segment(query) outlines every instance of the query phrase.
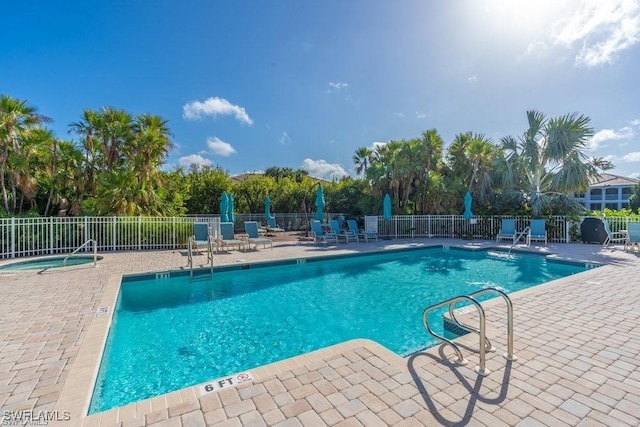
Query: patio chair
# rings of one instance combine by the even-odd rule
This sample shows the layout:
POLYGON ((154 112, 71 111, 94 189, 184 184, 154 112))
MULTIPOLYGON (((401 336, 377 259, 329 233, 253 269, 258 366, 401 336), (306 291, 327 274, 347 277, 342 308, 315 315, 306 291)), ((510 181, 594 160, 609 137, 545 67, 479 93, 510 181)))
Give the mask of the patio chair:
POLYGON ((515 223, 515 219, 502 219, 501 227, 500 231, 496 236, 496 241, 505 240, 510 240, 515 243, 516 236, 515 223))
POLYGON ((263 247, 266 248, 267 244, 272 248, 272 240, 265 237, 260 237, 259 232, 258 225, 256 221, 245 221, 244 223, 246 232, 248 236, 248 240, 249 244, 254 243, 254 248, 257 249, 258 244, 263 244, 263 247))
POLYGON ((546 222, 544 219, 531 219, 529 231, 527 238, 527 245, 530 245, 530 241, 544 241, 544 244, 547 245, 547 241, 546 222))
POLYGON ((266 229, 267 233, 270 233, 285 232, 285 229, 278 226, 276 222, 275 217, 272 216, 266 219, 267 223, 266 229))
POLYGON ((640 245, 640 223, 628 223, 627 226, 627 236, 624 249, 626 252, 627 247, 632 248, 635 244, 636 250, 640 245))
POLYGON ((377 233, 373 232, 366 232, 363 230, 358 229, 357 224, 355 220, 347 220, 347 223, 349 228, 351 232, 356 233, 357 237, 364 239, 366 243, 370 240, 373 240, 377 241, 377 233))
POLYGON ((227 252, 232 247, 236 247, 240 250, 246 250, 246 243, 244 240, 236 239, 234 233, 234 222, 220 222, 220 232, 221 236, 217 241, 218 246, 223 249, 226 247, 227 252))
POLYGON ((336 246, 338 244, 338 240, 337 236, 333 233, 328 233, 324 231, 321 223, 317 220, 311 220, 310 223, 312 236, 314 237, 314 241, 318 242, 318 241, 326 245, 329 242, 335 242, 336 246))
POLYGON ((329 222, 331 229, 338 239, 344 239, 346 243, 349 243, 349 239, 358 241, 357 240, 358 238, 356 234, 355 236, 351 233, 347 233, 342 231, 337 220, 330 220, 329 222))
POLYGON ((193 234, 191 237, 194 249, 200 252, 203 247, 208 249, 210 236, 209 227, 209 223, 193 223, 193 234))
POLYGON ((612 232, 610 226, 609 222, 607 220, 603 220, 604 227, 605 233, 606 231, 607 236, 602 246, 607 246, 612 243, 626 243, 627 239, 627 231, 623 230, 612 232))

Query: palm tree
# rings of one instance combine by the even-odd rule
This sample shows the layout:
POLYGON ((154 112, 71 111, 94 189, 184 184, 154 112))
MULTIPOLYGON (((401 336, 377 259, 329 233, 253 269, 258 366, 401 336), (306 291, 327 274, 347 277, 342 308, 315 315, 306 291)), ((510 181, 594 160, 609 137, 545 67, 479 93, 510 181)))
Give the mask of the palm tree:
POLYGON ((525 196, 534 216, 541 216, 554 198, 561 198, 574 209, 580 209, 578 204, 565 194, 586 189, 590 177, 596 175, 597 171, 585 154, 589 139, 593 134, 593 129, 589 125, 590 121, 588 117, 574 113, 547 120, 543 113, 536 111, 528 111, 527 115, 529 126, 528 130, 518 139, 510 136, 501 139, 501 149, 495 164, 498 174, 498 179, 503 188, 520 192, 525 196))
POLYGON ((356 166, 355 170, 357 175, 366 174, 367 169, 371 163, 371 159, 373 152, 373 150, 367 147, 359 147, 356 151, 353 157, 353 161, 356 166))
POLYGON ((42 123, 49 122, 50 119, 37 113, 35 107, 28 105, 26 101, 13 98, 7 95, 0 95, 0 190, 5 211, 10 212, 6 181, 7 163, 12 152, 19 157, 22 137, 25 131, 42 123))

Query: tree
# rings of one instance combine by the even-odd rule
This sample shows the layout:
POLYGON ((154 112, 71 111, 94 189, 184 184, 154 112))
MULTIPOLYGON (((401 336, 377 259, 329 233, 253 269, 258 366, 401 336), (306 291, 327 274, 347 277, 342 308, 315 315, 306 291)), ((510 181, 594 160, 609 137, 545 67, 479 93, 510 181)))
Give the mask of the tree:
MULTIPOLYGON (((7 95, 0 95, 0 191, 4 208, 6 212, 11 212, 9 204, 9 196, 7 190, 7 165, 12 154, 15 162, 21 162, 21 145, 25 132, 43 123, 51 121, 50 119, 37 113, 37 109, 35 107, 28 105, 26 101, 13 98, 7 95)), ((17 204, 14 193, 13 202, 14 211, 17 204)))
POLYGON ((640 182, 633 187, 632 192, 632 193, 629 198, 629 207, 633 212, 634 210, 640 214, 640 182))
POLYGON ((590 121, 588 117, 574 113, 547 120, 545 115, 537 111, 527 111, 529 127, 525 133, 517 139, 512 136, 501 138, 501 148, 495 164, 499 183, 505 188, 521 192, 526 198, 529 207, 534 216, 542 216, 554 197, 564 199, 575 210, 581 209, 580 205, 566 194, 578 191, 584 191, 588 186, 589 178, 597 173, 596 169, 588 160, 585 153, 589 139, 593 134, 593 129, 589 125, 590 121))
POLYGON ((367 147, 359 147, 356 151, 353 157, 353 161, 356 167, 355 171, 357 175, 366 175, 367 168, 369 167, 373 153, 373 150, 367 147))

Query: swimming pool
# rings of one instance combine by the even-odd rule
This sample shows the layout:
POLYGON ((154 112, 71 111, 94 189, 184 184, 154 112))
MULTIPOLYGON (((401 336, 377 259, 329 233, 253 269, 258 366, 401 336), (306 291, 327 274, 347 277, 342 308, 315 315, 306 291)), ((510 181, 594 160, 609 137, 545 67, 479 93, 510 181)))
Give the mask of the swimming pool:
POLYGON ((425 307, 456 295, 469 293, 487 286, 493 286, 512 292, 585 270, 584 265, 555 262, 544 257, 519 255, 514 259, 492 256, 486 252, 439 248, 397 251, 327 260, 300 260, 271 267, 251 266, 247 269, 215 272, 212 280, 190 282, 189 275, 160 279, 153 277, 135 277, 124 279, 89 411, 93 413, 168 392, 356 338, 367 338, 378 342, 399 354, 406 354, 436 343, 425 331, 420 318, 425 307))
MULTIPOLYGON (((43 270, 58 268, 62 268, 66 256, 50 256, 52 257, 41 258, 25 261, 16 262, 0 266, 0 270, 5 271, 20 271, 43 270)), ((94 262, 94 256, 75 255, 68 258, 64 266, 72 266, 86 264, 94 262)), ((103 256, 98 256, 96 260, 101 260, 103 256)))

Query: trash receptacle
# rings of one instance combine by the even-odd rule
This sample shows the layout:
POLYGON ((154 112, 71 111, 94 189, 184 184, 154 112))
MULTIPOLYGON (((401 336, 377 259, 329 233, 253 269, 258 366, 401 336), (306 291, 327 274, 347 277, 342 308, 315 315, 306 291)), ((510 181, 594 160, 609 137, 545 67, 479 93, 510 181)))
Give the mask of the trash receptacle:
POLYGON ((607 234, 602 221, 599 218, 591 217, 589 218, 585 218, 582 223, 580 228, 582 241, 586 243, 604 243, 607 237, 607 234))

